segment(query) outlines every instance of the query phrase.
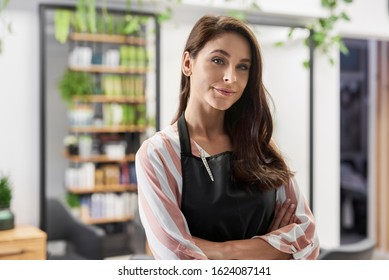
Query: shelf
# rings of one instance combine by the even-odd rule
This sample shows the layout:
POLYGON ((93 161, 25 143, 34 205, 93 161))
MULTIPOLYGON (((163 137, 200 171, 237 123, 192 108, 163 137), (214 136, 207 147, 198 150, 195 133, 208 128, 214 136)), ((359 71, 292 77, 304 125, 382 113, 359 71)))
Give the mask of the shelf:
POLYGON ((137 104, 146 103, 146 97, 144 96, 133 97, 127 96, 119 96, 99 95, 91 95, 89 96, 76 96, 72 99, 75 101, 91 102, 98 103, 130 103, 137 104))
POLYGON ((146 126, 132 125, 119 125, 115 126, 83 126, 71 127, 69 128, 70 132, 77 133, 112 133, 137 132, 145 132, 147 128, 146 126))
POLYGON ((143 38, 132 36, 119 35, 101 34, 79 33, 72 33, 69 35, 69 39, 75 41, 82 41, 95 42, 108 43, 123 44, 142 45, 146 45, 146 40, 143 38))
POLYGON ((126 155, 125 157, 121 158, 115 158, 109 157, 105 155, 93 155, 89 157, 82 157, 78 155, 69 155, 67 151, 65 150, 64 154, 66 158, 67 158, 72 162, 76 163, 87 162, 103 163, 114 162, 133 162, 135 159, 135 155, 133 154, 126 155))
POLYGON ((113 223, 128 222, 134 220, 134 217, 132 216, 126 216, 128 217, 112 218, 105 218, 93 219, 95 218, 83 219, 82 221, 87 224, 98 224, 113 223))
POLYGON ((71 66, 68 68, 72 71, 81 72, 98 73, 102 73, 123 74, 145 74, 149 72, 150 70, 146 68, 138 69, 133 69, 128 67, 120 66, 115 67, 102 65, 92 65, 88 66, 71 66))
POLYGON ((84 188, 85 189, 75 188, 71 188, 71 187, 67 190, 71 193, 76 194, 90 194, 95 193, 116 192, 136 192, 137 190, 137 185, 133 184, 122 184, 120 185, 96 185, 94 189, 90 189, 84 188))

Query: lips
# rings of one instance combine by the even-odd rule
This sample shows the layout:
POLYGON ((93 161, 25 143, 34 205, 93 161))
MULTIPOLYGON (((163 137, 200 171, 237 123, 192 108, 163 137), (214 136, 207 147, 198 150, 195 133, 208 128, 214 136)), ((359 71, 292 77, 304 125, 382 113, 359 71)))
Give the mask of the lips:
POLYGON ((225 96, 231 96, 236 92, 232 90, 227 88, 218 88, 214 87, 214 90, 219 93, 225 96))

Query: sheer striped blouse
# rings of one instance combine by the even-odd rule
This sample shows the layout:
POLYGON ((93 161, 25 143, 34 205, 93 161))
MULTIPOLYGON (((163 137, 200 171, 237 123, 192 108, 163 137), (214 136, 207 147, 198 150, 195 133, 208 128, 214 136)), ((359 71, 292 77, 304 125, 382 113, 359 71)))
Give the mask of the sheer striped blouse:
MULTIPOLYGON (((207 259, 206 255, 194 243, 184 216, 180 209, 182 189, 182 175, 180 157, 180 146, 177 128, 174 124, 157 133, 142 144, 136 155, 136 172, 138 184, 139 210, 140 217, 144 228, 149 246, 156 259, 207 259)), ((281 203, 289 198, 296 206, 295 214, 300 222, 291 224, 262 236, 253 236, 253 238, 261 238, 280 251, 291 254, 294 259, 316 259, 319 252, 319 241, 316 233, 314 219, 303 195, 300 191, 294 179, 288 185, 278 188, 276 197, 281 203)), ((200 147, 191 139, 192 154, 198 155, 200 147)))

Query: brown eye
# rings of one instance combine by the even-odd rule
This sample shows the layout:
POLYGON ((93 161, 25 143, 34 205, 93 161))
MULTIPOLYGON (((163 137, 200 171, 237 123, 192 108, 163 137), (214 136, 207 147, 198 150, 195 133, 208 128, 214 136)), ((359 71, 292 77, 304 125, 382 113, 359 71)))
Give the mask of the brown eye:
POLYGON ((248 66, 250 65, 242 64, 238 66, 238 69, 245 71, 249 70, 250 67, 248 66))
POLYGON ((218 58, 213 58, 212 61, 217 64, 221 65, 225 63, 224 62, 222 59, 218 58))

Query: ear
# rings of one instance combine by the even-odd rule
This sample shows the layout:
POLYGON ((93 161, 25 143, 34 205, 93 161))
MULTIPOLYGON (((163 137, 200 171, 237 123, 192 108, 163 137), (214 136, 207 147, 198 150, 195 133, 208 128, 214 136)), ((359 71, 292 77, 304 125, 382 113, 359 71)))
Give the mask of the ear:
POLYGON ((182 71, 185 76, 191 76, 192 72, 192 60, 188 51, 186 51, 183 53, 182 60, 182 71))

